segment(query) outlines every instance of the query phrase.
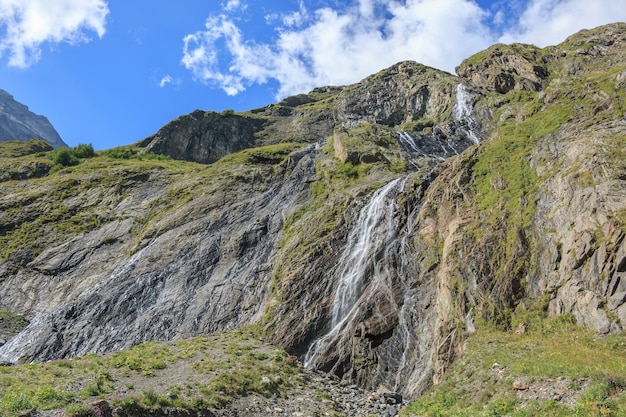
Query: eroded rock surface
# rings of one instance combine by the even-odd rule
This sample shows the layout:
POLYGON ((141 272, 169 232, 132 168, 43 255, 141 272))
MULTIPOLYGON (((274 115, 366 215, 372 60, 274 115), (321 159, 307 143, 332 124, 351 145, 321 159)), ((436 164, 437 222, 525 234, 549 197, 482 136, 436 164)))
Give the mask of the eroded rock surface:
POLYGON ((353 86, 324 88, 240 115, 197 112, 180 118, 143 143, 150 151, 213 165, 143 161, 94 163, 83 177, 64 171, 47 179, 7 181, 0 198, 0 237, 6 243, 0 266, 0 307, 28 318, 30 325, 0 348, 3 360, 42 360, 118 349, 147 340, 180 338, 261 321, 269 339, 314 367, 335 374, 342 382, 373 390, 383 385, 406 396, 415 395, 442 378, 477 316, 508 330, 513 312, 539 307, 549 314, 571 314, 578 323, 602 333, 622 332, 626 325, 626 184, 624 142, 626 134, 623 61, 626 48, 626 25, 621 23, 575 34, 559 46, 541 49, 525 45, 496 46, 463 62, 456 77, 413 63, 400 63, 353 86), (366 247, 360 256, 350 256, 361 244, 366 247), (354 284, 344 304, 344 288, 354 284), (351 284, 343 279, 358 270, 351 284))

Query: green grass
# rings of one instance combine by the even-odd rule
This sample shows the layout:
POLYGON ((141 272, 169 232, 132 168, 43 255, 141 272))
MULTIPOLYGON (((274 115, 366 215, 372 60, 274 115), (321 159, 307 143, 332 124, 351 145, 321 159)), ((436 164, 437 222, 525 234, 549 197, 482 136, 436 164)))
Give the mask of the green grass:
POLYGON ((215 163, 221 166, 227 165, 252 164, 269 164, 274 165, 285 161, 289 154, 299 148, 302 148, 302 144, 286 142, 288 143, 282 143, 260 147, 247 149, 234 153, 225 156, 215 163))
MULTIPOLYGON (((138 239, 159 231, 151 227, 166 216, 171 210, 175 210, 206 190, 207 185, 223 180, 244 182, 269 181, 276 170, 275 166, 285 162, 291 152, 303 146, 299 144, 286 143, 251 149, 229 155, 211 165, 203 165, 190 162, 172 160, 161 155, 141 154, 132 147, 117 148, 107 151, 102 151, 87 159, 80 159, 80 164, 67 166, 57 164, 48 177, 29 180, 29 188, 20 187, 19 183, 5 185, 5 192, 10 194, 13 186, 16 191, 16 198, 4 201, 0 206, 3 233, 0 237, 0 262, 6 262, 21 250, 28 250, 34 256, 40 254, 44 248, 54 242, 66 241, 96 229, 106 222, 116 220, 116 211, 111 203, 132 196, 133 189, 149 179, 160 178, 165 184, 166 189, 162 198, 155 198, 149 203, 145 214, 136 218, 138 239), (99 201, 108 202, 100 206, 99 201), (83 205, 89 199, 91 204, 83 205)), ((65 151, 84 155, 85 146, 65 151)), ((35 158, 31 155, 13 159, 18 163, 35 158)), ((52 166, 54 162, 45 157, 57 153, 49 153, 40 158, 52 166)), ((0 160, 0 172, 7 166, 8 162, 0 160)), ((116 243, 111 238, 106 243, 116 243)))
POLYGON ((127 159, 146 160, 159 160, 164 161, 171 160, 170 156, 165 155, 150 153, 146 153, 142 152, 137 148, 133 146, 123 146, 106 150, 100 151, 99 150, 97 154, 101 156, 105 156, 109 158, 118 159, 122 159, 129 160, 127 159))
POLYGON ((40 139, 31 139, 27 141, 6 141, 0 142, 0 158, 12 158, 24 156, 38 153, 47 152, 52 150, 52 146, 45 141, 40 139))
POLYGON ((67 411, 68 415, 83 415, 89 409, 74 405, 78 402, 88 404, 97 399, 104 399, 113 404, 129 408, 145 409, 157 407, 175 407, 192 410, 207 406, 220 407, 238 397, 252 393, 270 396, 289 389, 291 382, 298 378, 299 370, 292 359, 283 351, 274 349, 260 342, 255 335, 257 331, 253 327, 237 329, 229 332, 171 342, 148 342, 116 353, 40 363, 0 367, 0 416, 11 417, 37 410, 48 410, 70 407, 67 411), (186 367, 189 371, 182 381, 187 388, 181 388, 179 379, 168 380, 168 374, 177 369, 186 367))
POLYGON ((5 322, 18 327, 25 327, 29 322, 22 316, 14 313, 8 310, 0 308, 0 320, 5 322))
POLYGON ((547 319, 540 312, 528 313, 524 317, 529 324, 529 330, 522 334, 502 332, 484 323, 478 326, 477 332, 468 336, 463 354, 458 358, 441 384, 434 386, 420 398, 409 405, 402 415, 418 415, 422 417, 491 416, 605 416, 616 417, 626 415, 626 335, 601 336, 576 326, 568 315, 547 319), (579 381, 590 381, 587 388, 581 390, 576 404, 569 406, 556 401, 552 397, 532 399, 522 397, 513 387, 513 381, 524 379, 531 388, 558 378, 570 381, 569 390, 579 390, 579 381))

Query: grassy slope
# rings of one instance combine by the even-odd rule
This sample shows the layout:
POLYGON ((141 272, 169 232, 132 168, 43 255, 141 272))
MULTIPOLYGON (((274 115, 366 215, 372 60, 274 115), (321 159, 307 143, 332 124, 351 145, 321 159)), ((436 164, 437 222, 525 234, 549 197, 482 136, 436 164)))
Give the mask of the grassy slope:
MULTIPOLYGON (((626 335, 621 334, 602 337, 575 325, 571 315, 546 318, 544 305, 537 303, 526 311, 519 306, 515 312, 499 306, 502 323, 495 314, 487 314, 491 322, 477 324, 477 332, 464 334, 463 347, 442 383, 433 387, 403 411, 406 416, 626 416, 626 335)), ((550 67, 551 78, 558 80, 542 92, 514 91, 496 97, 494 119, 500 121, 490 140, 481 145, 474 166, 475 198, 478 210, 473 227, 476 241, 485 239, 484 235, 505 225, 504 237, 496 240, 502 258, 494 272, 494 281, 512 280, 516 269, 508 268, 504 260, 513 259, 517 230, 527 230, 534 213, 534 200, 543 180, 529 165, 529 157, 537 143, 571 122, 580 121, 576 128, 580 132, 624 117, 626 92, 615 86, 617 77, 626 67, 618 64, 599 71, 587 71, 568 78, 559 67, 550 67), (567 82, 558 79, 561 75, 567 82)), ((623 135, 603 137, 604 157, 609 161, 615 176, 623 175, 624 168, 623 135)), ((522 271, 529 267, 529 258, 522 257, 517 262, 522 271)), ((626 224, 623 212, 614 214, 622 227, 626 224)), ((477 63, 487 56, 486 52, 469 58, 477 63)), ((570 170, 580 169, 573 165, 570 170)))
POLYGON ((477 326, 477 332, 465 336, 464 348, 442 383, 433 387, 423 396, 408 406, 403 412, 405 416, 418 415, 422 417, 449 416, 514 416, 519 417, 542 416, 626 416, 626 334, 601 337, 574 324, 573 316, 565 315, 549 319, 536 312, 519 312, 518 322, 528 323, 517 328, 518 332, 501 332, 485 322, 477 326))
POLYGON ((99 399, 105 399, 113 406, 133 408, 173 407, 191 410, 222 406, 239 396, 252 393, 268 396, 280 393, 299 381, 299 371, 293 359, 285 353, 259 341, 256 329, 249 327, 229 332, 166 343, 147 342, 123 351, 104 355, 94 355, 45 363, 25 364, 0 368, 0 416, 9 417, 36 410, 46 410, 67 408, 67 415, 84 415, 89 412, 87 405, 99 399))

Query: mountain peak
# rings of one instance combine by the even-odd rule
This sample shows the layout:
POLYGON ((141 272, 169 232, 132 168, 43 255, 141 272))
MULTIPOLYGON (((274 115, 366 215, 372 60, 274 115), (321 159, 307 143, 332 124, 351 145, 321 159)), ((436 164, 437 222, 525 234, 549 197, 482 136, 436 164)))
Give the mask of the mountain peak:
POLYGON ((13 96, 4 90, 0 89, 0 142, 4 141, 15 140, 25 141, 31 139, 41 139, 47 141, 53 148, 64 147, 68 146, 63 141, 55 129, 46 117, 31 112, 27 106, 15 100, 13 96))

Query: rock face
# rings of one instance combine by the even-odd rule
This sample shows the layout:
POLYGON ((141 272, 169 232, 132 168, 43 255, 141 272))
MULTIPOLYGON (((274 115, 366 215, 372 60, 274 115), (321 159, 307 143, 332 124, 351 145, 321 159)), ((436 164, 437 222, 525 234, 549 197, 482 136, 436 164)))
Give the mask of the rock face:
POLYGON ((182 116, 166 125, 154 135, 147 138, 139 144, 149 152, 167 155, 175 159, 180 159, 203 163, 211 163, 226 155, 255 145, 255 133, 263 127, 263 120, 236 115, 230 112, 217 113, 198 110, 188 115, 182 116))
POLYGON ((50 180, 6 181, 0 199, 0 308, 24 317, 31 324, 0 348, 0 360, 40 360, 114 350, 147 340, 180 338, 260 321, 269 339, 314 367, 366 388, 384 386, 407 397, 418 394, 444 374, 462 343, 464 333, 475 331, 478 318, 509 330, 513 315, 536 308, 548 314, 570 314, 580 324, 601 333, 622 332, 626 326, 626 106, 625 78, 626 24, 620 23, 578 33, 558 46, 540 49, 526 45, 495 46, 461 63, 457 77, 413 63, 403 62, 351 86, 323 88, 242 114, 196 112, 178 119, 141 144, 149 151, 209 164, 154 161, 88 160, 80 170, 56 173, 50 180))
POLYGON ((44 140, 50 144, 53 148, 64 147, 68 146, 62 140, 57 132, 46 117, 34 114, 24 105, 14 100, 13 96, 5 91, 0 89, 0 141, 19 140, 24 141, 35 138, 44 140))

